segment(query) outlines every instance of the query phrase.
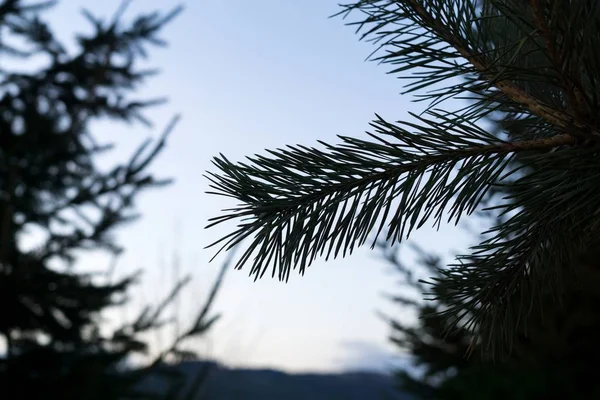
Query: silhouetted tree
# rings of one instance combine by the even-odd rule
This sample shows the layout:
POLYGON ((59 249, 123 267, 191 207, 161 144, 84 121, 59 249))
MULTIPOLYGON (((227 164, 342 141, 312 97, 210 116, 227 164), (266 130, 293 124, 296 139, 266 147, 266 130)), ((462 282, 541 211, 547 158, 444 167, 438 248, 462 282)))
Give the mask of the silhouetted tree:
POLYGON ((402 278, 399 294, 389 296, 390 300, 405 311, 411 310, 418 319, 412 323, 385 315, 385 320, 389 322, 392 331, 390 339, 397 347, 399 351, 411 357, 416 371, 402 370, 397 372, 399 389, 414 395, 416 399, 457 400, 533 399, 544 393, 546 388, 534 363, 529 365, 524 361, 518 363, 514 360, 495 361, 482 357, 479 345, 473 343, 473 334, 463 326, 450 327, 447 320, 441 315, 448 306, 443 300, 442 293, 436 293, 441 299, 436 301, 424 301, 420 298, 427 286, 419 277, 441 277, 440 270, 443 266, 439 257, 425 252, 418 247, 414 247, 419 256, 417 265, 407 265, 400 259, 399 247, 390 247, 380 242, 380 248, 385 258, 395 269, 402 278))
POLYGON ((32 3, 22 0, 5 0, 0 3, 0 330, 5 345, 0 363, 0 397, 20 399, 124 399, 140 397, 139 379, 149 371, 158 373, 165 358, 192 356, 180 344, 187 337, 204 333, 216 319, 209 314, 214 292, 191 326, 173 345, 152 364, 144 368, 130 368, 127 363, 130 355, 148 350, 139 335, 162 325, 164 308, 185 284, 183 280, 164 303, 148 308, 134 321, 107 333, 99 315, 106 309, 123 305, 127 291, 135 280, 135 274, 110 283, 102 276, 78 273, 73 267, 78 255, 86 250, 104 250, 116 255, 122 250, 111 235, 116 228, 135 219, 134 200, 142 190, 164 186, 169 181, 156 179, 148 171, 148 167, 163 148, 176 118, 156 143, 146 142, 126 161, 107 170, 97 167, 97 157, 112 148, 89 130, 90 121, 100 118, 121 122, 149 124, 143 113, 148 107, 161 103, 161 99, 141 100, 133 98, 132 93, 154 72, 138 68, 138 58, 146 56, 148 46, 165 44, 158 36, 163 26, 181 12, 179 7, 166 14, 152 12, 138 16, 128 23, 121 21, 127 2, 123 4, 112 20, 104 21, 85 10, 84 15, 94 28, 91 34, 77 34, 77 49, 72 53, 59 41, 42 17, 55 2, 32 3), (36 228, 37 244, 34 249, 26 249, 23 242, 31 228, 36 228))
POLYGON ((432 300, 421 299, 423 292, 429 290, 428 284, 419 278, 442 279, 444 268, 439 257, 412 245, 418 257, 416 265, 406 264, 401 258, 403 246, 394 246, 381 242, 378 246, 384 257, 395 269, 402 278, 399 294, 388 297, 400 308, 413 311, 418 318, 416 322, 401 320, 396 317, 384 316, 390 325, 392 333, 390 339, 400 351, 410 356, 418 368, 418 374, 404 370, 398 372, 399 386, 403 391, 412 393, 419 399, 455 400, 552 399, 564 399, 575 395, 579 398, 592 399, 600 397, 600 384, 593 378, 599 349, 594 339, 600 328, 600 317, 596 311, 600 305, 600 294, 597 290, 598 274, 590 274, 595 280, 572 286, 564 293, 560 307, 549 298, 542 320, 532 319, 530 335, 517 334, 513 344, 515 349, 507 356, 495 359, 488 357, 481 344, 464 324, 453 325, 443 316, 449 305, 444 301, 447 297, 441 286, 437 286, 432 300))

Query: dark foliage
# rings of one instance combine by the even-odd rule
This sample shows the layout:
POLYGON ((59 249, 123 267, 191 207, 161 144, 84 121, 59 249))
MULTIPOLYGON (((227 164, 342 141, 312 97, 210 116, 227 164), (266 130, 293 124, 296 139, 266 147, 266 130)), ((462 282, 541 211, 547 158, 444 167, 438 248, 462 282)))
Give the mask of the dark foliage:
POLYGON ((530 320, 528 334, 517 335, 514 351, 507 357, 492 359, 483 350, 481 344, 464 325, 450 326, 449 321, 443 317, 443 313, 448 307, 443 293, 436 293, 438 300, 424 301, 419 298, 427 286, 417 278, 423 276, 440 277, 443 266, 440 258, 413 246, 419 256, 417 265, 407 265, 401 260, 399 248, 380 243, 380 248, 388 262, 393 265, 401 278, 401 295, 389 296, 392 301, 405 310, 412 310, 419 318, 417 322, 412 324, 385 316, 392 330, 391 341, 403 352, 410 353, 423 375, 404 371, 398 371, 398 380, 401 390, 412 394, 419 399, 453 400, 562 399, 570 398, 595 399, 600 397, 600 384, 595 377, 596 366, 600 351, 596 338, 600 327, 600 317, 596 311, 600 305, 600 295, 597 291, 600 275, 597 271, 588 273, 588 282, 565 282, 568 287, 559 306, 549 297, 542 317, 530 320))
POLYGON ((421 114, 402 117, 397 123, 377 115, 366 138, 340 137, 339 142, 289 146, 255 155, 240 163, 219 155, 213 159, 215 170, 207 174, 213 194, 235 199, 236 203, 210 220, 209 226, 232 223, 229 232, 212 244, 225 251, 243 241, 245 248, 236 266, 249 265, 251 273, 260 278, 267 270, 287 281, 293 268, 302 273, 315 259, 344 256, 386 232, 385 240, 402 241, 422 225, 456 222, 493 204, 493 213, 500 216, 477 244, 431 282, 447 306, 443 314, 454 323, 463 323, 479 335, 489 353, 500 355, 511 352, 519 335, 536 335, 531 329, 577 287, 576 281, 595 282, 585 261, 595 259, 600 233, 600 209, 598 156, 600 145, 600 3, 595 0, 358 0, 343 6, 340 14, 358 16, 352 23, 363 38, 377 44, 374 59, 389 67, 389 72, 404 80, 407 93, 415 94, 415 101, 426 101, 421 114), (502 121, 499 131, 489 130, 484 122, 497 117, 502 121), (509 188, 498 203, 489 202, 499 187, 509 188), (469 102, 457 106, 457 98, 469 102))
POLYGON ((177 359, 194 355, 181 347, 181 341, 192 335, 202 335, 217 319, 208 313, 222 276, 216 283, 212 294, 189 330, 175 340, 174 344, 151 365, 141 369, 132 369, 127 364, 130 355, 147 351, 147 347, 138 335, 161 326, 165 307, 184 285, 184 280, 163 303, 147 309, 134 321, 107 333, 102 328, 101 311, 123 305, 127 291, 136 279, 136 274, 113 282, 103 276, 79 273, 73 268, 77 255, 86 250, 105 250, 117 256, 121 250, 112 235, 115 229, 135 219, 134 200, 142 190, 164 186, 169 181, 157 179, 148 172, 148 167, 163 148, 176 119, 167 128, 159 141, 145 143, 125 162, 106 170, 97 167, 97 156, 110 150, 112 145, 99 142, 89 129, 89 122, 99 118, 120 122, 149 124, 143 113, 148 107, 161 103, 161 99, 141 100, 131 96, 154 72, 140 69, 138 61, 151 46, 165 45, 159 34, 162 28, 181 11, 178 7, 168 13, 150 12, 125 23, 121 17, 128 3, 123 4, 112 20, 104 21, 85 10, 84 16, 94 28, 92 33, 76 35, 78 48, 72 53, 57 39, 43 18, 44 13, 52 8, 53 2, 32 3, 24 0, 5 0, 0 3, 0 60, 5 60, 0 65, 0 332, 6 345, 0 364, 0 397, 4 399, 72 399, 101 400, 145 397, 135 383, 150 370, 156 373, 166 356, 177 359), (25 250, 21 239, 36 227, 38 243, 33 250, 25 250), (37 65, 35 70, 19 68, 26 65, 37 65))

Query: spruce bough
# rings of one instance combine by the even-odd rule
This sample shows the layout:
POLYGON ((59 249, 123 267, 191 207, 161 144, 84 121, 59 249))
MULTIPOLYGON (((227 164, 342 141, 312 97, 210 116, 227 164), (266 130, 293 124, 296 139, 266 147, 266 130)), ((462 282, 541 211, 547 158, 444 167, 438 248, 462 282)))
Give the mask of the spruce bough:
POLYGON ((368 241, 375 244, 383 231, 387 241, 404 241, 412 231, 428 223, 440 224, 444 220, 457 222, 463 217, 484 210, 496 213, 498 223, 485 233, 483 241, 430 282, 443 291, 448 308, 442 313, 458 325, 472 328, 491 352, 510 350, 514 333, 525 328, 532 313, 539 313, 549 295, 558 302, 565 279, 581 279, 579 265, 596 247, 600 208, 598 153, 600 90, 600 10, 595 1, 523 0, 365 0, 342 6, 341 15, 362 15, 354 24, 363 37, 379 45, 372 58, 393 67, 390 73, 409 80, 404 94, 417 93, 417 100, 430 102, 420 115, 412 115, 412 121, 391 122, 377 115, 368 140, 344 137, 336 144, 321 143, 319 148, 296 145, 249 157, 247 162, 231 162, 223 154, 213 160, 217 171, 207 173, 213 194, 235 198, 239 204, 210 220, 209 227, 235 221, 235 229, 211 245, 226 250, 247 239, 248 244, 236 266, 251 264, 251 273, 260 278, 268 269, 285 281, 296 266, 301 273, 318 257, 344 256, 368 241), (456 98, 468 99, 468 106, 457 110, 449 107, 456 98), (483 122, 496 120, 498 129, 491 129, 483 122))

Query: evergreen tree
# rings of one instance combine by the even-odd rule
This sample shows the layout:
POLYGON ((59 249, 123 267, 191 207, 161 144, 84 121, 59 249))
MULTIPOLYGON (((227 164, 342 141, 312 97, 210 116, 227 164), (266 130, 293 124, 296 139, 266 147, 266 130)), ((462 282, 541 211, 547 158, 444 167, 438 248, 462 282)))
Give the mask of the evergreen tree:
POLYGON ((535 328, 543 330, 533 337, 521 335, 515 338, 515 349, 510 356, 495 361, 484 356, 480 342, 474 342, 471 334, 463 325, 452 329, 442 313, 448 308, 443 291, 436 293, 438 300, 426 302, 419 298, 426 286, 418 277, 423 276, 440 277, 443 270, 440 258, 415 247, 419 257, 416 267, 402 262, 398 248, 380 242, 379 246, 386 260, 395 267, 402 279, 402 294, 390 296, 392 301, 405 310, 412 310, 419 318, 416 322, 410 323, 386 316, 392 331, 391 340, 401 351, 409 354, 424 375, 415 375, 402 370, 398 374, 400 387, 422 399, 477 399, 484 400, 507 399, 564 399, 576 395, 580 398, 597 398, 600 394, 600 385, 594 377, 598 354, 595 340, 596 334, 600 329, 600 317, 596 311, 600 305, 600 298, 595 281, 563 294, 563 306, 545 313, 546 320, 535 328))
MULTIPOLYGON (((111 307, 122 306, 135 275, 110 283, 101 276, 78 273, 73 267, 78 255, 87 250, 106 250, 117 256, 121 251, 112 234, 116 228, 135 219, 134 200, 141 191, 165 185, 169 181, 155 179, 148 171, 148 167, 163 148, 176 119, 168 126, 160 140, 143 144, 130 159, 107 170, 97 167, 97 156, 111 150, 111 144, 102 144, 89 128, 90 122, 101 117, 116 121, 149 123, 143 113, 150 106, 159 104, 162 100, 138 100, 131 94, 154 73, 138 68, 138 58, 146 56, 148 46, 165 44, 158 35, 164 25, 179 13, 180 7, 166 14, 155 12, 137 16, 130 24, 122 21, 126 1, 112 20, 104 21, 84 11, 93 28, 93 33, 77 35, 77 49, 72 53, 58 40, 42 17, 55 2, 30 3, 24 0, 2 0, 0 6, 0 140, 0 330, 5 346, 0 362, 1 398, 62 399, 102 399, 149 398, 149 394, 141 394, 136 382, 148 372, 158 373, 166 357, 179 358, 192 355, 180 345, 187 337, 204 333, 217 318, 209 314, 214 292, 189 329, 175 339, 174 344, 152 364, 139 370, 127 367, 128 356, 146 351, 147 347, 139 335, 162 325, 164 310, 186 281, 181 282, 164 303, 145 309, 138 319, 107 334, 103 331, 101 312, 111 307), (32 250, 25 249, 23 239, 34 226, 40 232, 38 245, 32 250)), ((222 275, 213 288, 218 289, 222 275)))
MULTIPOLYGON (((261 276, 270 268, 284 281, 295 267, 302 273, 316 258, 344 256, 371 239, 374 244, 385 230, 385 241, 399 242, 426 223, 456 222, 496 201, 492 211, 498 218, 480 242, 432 281, 431 297, 444 300, 443 314, 452 328, 462 327, 475 332, 487 355, 512 353, 517 338, 528 337, 529 345, 543 341, 547 324, 562 325, 561 319, 586 298, 583 293, 596 293, 600 197, 596 188, 600 175, 596 160, 598 156, 600 92, 600 8, 597 1, 531 0, 360 0, 342 7, 342 15, 362 15, 355 24, 363 37, 378 44, 374 59, 391 66, 391 73, 408 80, 406 93, 418 93, 417 100, 429 102, 420 114, 396 123, 377 115, 367 140, 343 136, 338 144, 323 143, 317 148, 297 145, 248 158, 247 162, 232 162, 222 155, 213 159, 217 171, 208 174, 214 193, 234 198, 239 203, 211 220, 209 226, 238 221, 231 233, 214 243, 225 250, 248 238, 248 243, 237 264, 239 268, 249 260, 252 275, 261 276), (490 129, 485 122, 491 118, 503 120, 500 130, 490 129), (456 99, 468 99, 467 107, 457 107, 456 99)), ((571 336, 585 331, 586 316, 580 316, 575 330, 562 332, 564 339, 583 343, 579 350, 593 357, 596 347, 588 331, 582 338, 571 336)), ((569 354, 554 354, 560 360, 569 354)))
POLYGON ((440 315, 447 306, 443 300, 433 301, 424 301, 419 298, 425 288, 424 283, 417 276, 428 276, 439 277, 442 266, 440 258, 416 247, 419 258, 416 266, 406 264, 402 261, 397 247, 391 248, 382 242, 379 246, 385 258, 396 270, 401 277, 401 294, 389 296, 390 300, 405 311, 410 310, 419 318, 416 322, 410 323, 385 315, 384 319, 389 323, 391 330, 390 340, 401 352, 410 356, 418 372, 403 370, 397 372, 399 390, 415 395, 416 399, 455 400, 487 400, 551 398, 556 392, 551 391, 539 364, 530 359, 520 359, 514 355, 509 359, 494 362, 488 359, 480 357, 481 347, 473 344, 470 332, 463 327, 448 331, 448 322, 440 315))

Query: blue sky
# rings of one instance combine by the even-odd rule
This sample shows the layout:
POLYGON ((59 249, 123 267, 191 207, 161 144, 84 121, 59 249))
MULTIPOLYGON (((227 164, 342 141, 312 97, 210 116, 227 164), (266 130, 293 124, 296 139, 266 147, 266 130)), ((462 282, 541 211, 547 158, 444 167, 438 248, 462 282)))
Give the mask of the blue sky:
MULTIPOLYGON (((211 168, 210 159, 221 151, 234 160, 287 144, 315 145, 317 139, 334 142, 337 134, 362 137, 375 112, 389 119, 406 119, 408 110, 420 111, 424 104, 412 103, 409 96, 400 96, 401 82, 386 73, 386 68, 365 60, 373 48, 369 43, 360 43, 352 27, 345 26, 341 18, 326 18, 338 10, 337 0, 305 0, 217 1, 189 0, 183 14, 163 31, 171 46, 153 51, 149 64, 163 71, 138 92, 143 96, 169 96, 169 105, 154 109, 148 114, 156 125, 152 130, 103 122, 93 125, 97 137, 116 141, 120 148, 101 162, 108 164, 126 157, 147 136, 157 137, 175 112, 184 116, 170 139, 168 146, 152 168, 157 174, 176 178, 174 186, 144 194, 137 204, 144 217, 117 235, 127 250, 116 268, 121 275, 143 267, 143 282, 134 295, 131 307, 117 318, 133 317, 137 305, 165 294, 173 283, 173 262, 179 263, 180 274, 191 273, 194 280, 180 299, 181 326, 201 304, 223 257, 209 264, 213 252, 203 248, 226 231, 226 227, 205 231, 206 220, 231 203, 204 193, 208 188, 203 172, 211 168)), ((388 328, 375 314, 376 310, 394 311, 380 295, 397 289, 396 280, 390 268, 366 248, 349 258, 326 263, 318 260, 303 277, 294 274, 286 285, 268 277, 254 283, 246 270, 230 271, 215 308, 224 315, 207 341, 189 344, 228 364, 279 368, 291 371, 325 371, 361 366, 376 367, 395 353, 386 342, 388 328)), ((101 15, 110 15, 119 6, 120 0, 94 1, 64 0, 49 15, 59 35, 66 37, 88 25, 79 12, 83 4, 101 15)), ((417 242, 443 252, 465 248, 467 234, 453 227, 443 227, 441 231, 424 230, 413 236, 417 242)), ((133 16, 138 10, 164 9, 165 0, 136 0, 126 15, 133 16)), ((108 266, 108 258, 96 254, 82 257, 79 268, 100 269, 108 266)), ((156 347, 168 341, 169 331, 151 338, 156 347)))

